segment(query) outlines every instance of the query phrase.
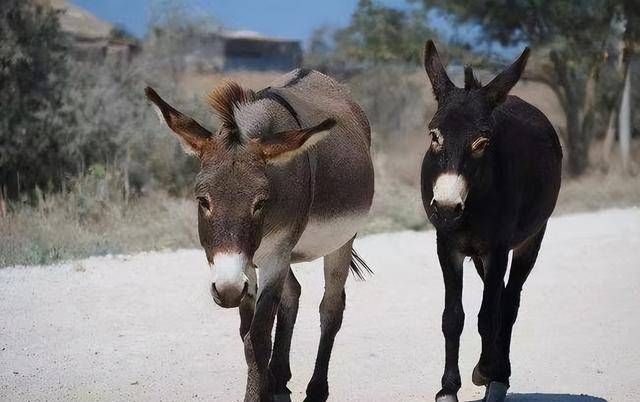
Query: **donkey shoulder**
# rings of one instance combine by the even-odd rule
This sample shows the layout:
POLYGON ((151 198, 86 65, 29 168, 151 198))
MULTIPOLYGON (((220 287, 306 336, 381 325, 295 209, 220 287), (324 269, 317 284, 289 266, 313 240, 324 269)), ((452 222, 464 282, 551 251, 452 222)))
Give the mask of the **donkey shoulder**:
POLYGON ((362 109, 353 99, 347 86, 316 70, 298 68, 280 77, 271 83, 264 91, 278 94, 286 101, 290 103, 303 122, 306 120, 315 121, 321 116, 329 116, 349 127, 348 130, 357 132, 366 138, 367 146, 371 145, 370 125, 365 113, 362 109))
POLYGON ((516 136, 525 136, 532 140, 537 139, 544 139, 547 144, 560 159, 562 158, 562 148, 557 134, 553 126, 546 116, 538 108, 516 96, 509 95, 503 104, 497 107, 494 111, 494 115, 497 124, 507 131, 515 131, 516 136))
POLYGON ((287 73, 279 77, 270 84, 269 88, 281 91, 285 93, 290 92, 294 93, 303 92, 316 95, 318 92, 320 95, 331 96, 337 98, 349 97, 348 92, 343 85, 332 78, 318 71, 304 68, 298 68, 287 73))

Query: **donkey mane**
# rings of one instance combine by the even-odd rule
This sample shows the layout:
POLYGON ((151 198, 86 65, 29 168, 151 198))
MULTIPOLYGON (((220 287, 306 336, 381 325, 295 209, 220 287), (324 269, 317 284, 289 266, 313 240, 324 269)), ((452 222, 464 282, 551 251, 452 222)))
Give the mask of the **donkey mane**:
POLYGON ((221 84, 213 89, 208 96, 207 101, 209 105, 213 108, 216 114, 220 119, 223 127, 238 136, 237 124, 235 120, 234 109, 243 104, 253 101, 256 97, 253 91, 242 88, 237 82, 226 80, 221 84))
POLYGON ((240 144, 244 142, 235 119, 235 109, 241 105, 264 99, 268 99, 279 104, 282 107, 291 115, 299 127, 302 126, 296 111, 288 101, 271 87, 267 87, 257 92, 247 89, 242 88, 236 81, 226 80, 218 86, 212 90, 208 96, 207 101, 221 121, 223 131, 228 144, 240 144))
POLYGON ((464 67, 464 80, 465 90, 478 89, 482 87, 482 85, 480 81, 475 77, 473 70, 471 66, 468 65, 464 67))

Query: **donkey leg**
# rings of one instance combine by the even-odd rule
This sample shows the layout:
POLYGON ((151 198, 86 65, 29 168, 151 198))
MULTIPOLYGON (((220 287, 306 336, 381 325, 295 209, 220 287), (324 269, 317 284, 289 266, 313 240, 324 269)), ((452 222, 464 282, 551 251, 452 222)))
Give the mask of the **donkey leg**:
POLYGON ((327 377, 330 357, 335 337, 341 326, 346 298, 344 287, 349 271, 353 239, 346 243, 339 249, 324 257, 325 292, 319 309, 321 325, 321 336, 313 375, 307 388, 305 402, 323 402, 327 400, 329 394, 327 377))
POLYGON ((505 371, 502 375, 508 379, 511 374, 511 369, 509 357, 512 331, 518 312, 522 287, 525 282, 535 263, 545 230, 546 224, 541 230, 522 245, 514 250, 509 279, 502 297, 502 324, 498 343, 502 346, 504 362, 502 365, 505 371))
POLYGON ((291 378, 290 362, 289 358, 292 335, 298 311, 299 299, 301 292, 301 287, 294 275, 293 271, 290 269, 284 286, 280 303, 277 314, 276 329, 272 356, 269 366, 269 371, 271 376, 270 383, 271 391, 275 402, 286 401, 290 401, 290 397, 291 391, 287 388, 287 384, 291 378))
POLYGON ((436 402, 457 402, 457 393, 461 386, 461 381, 458 362, 460 339, 464 324, 464 312, 462 302, 463 272, 463 264, 464 256, 456 251, 445 241, 438 238, 437 247, 439 259, 443 275, 445 287, 445 305, 442 317, 442 329, 445 339, 445 367, 441 382, 442 388, 436 395, 436 402))
POLYGON ((477 272, 481 279, 484 281, 484 269, 483 262, 481 258, 477 256, 473 256, 472 259, 477 272))
POLYGON ((261 274, 259 278, 258 297, 252 322, 248 332, 244 339, 245 356, 248 367, 248 375, 244 402, 261 402, 270 401, 268 366, 271 355, 271 335, 282 292, 289 269, 289 261, 277 261, 261 268, 261 274))
POLYGON ((247 293, 241 302, 239 308, 240 319, 241 321, 239 330, 241 339, 243 340, 248 332, 252 321, 255 310, 255 303, 257 291, 257 276, 255 266, 245 270, 245 274, 248 279, 248 291, 247 293))
POLYGON ((502 296, 504 288, 504 281, 508 260, 508 250, 505 246, 492 250, 483 261, 484 270, 484 286, 482 303, 478 318, 478 329, 482 339, 482 350, 479 362, 474 369, 472 379, 473 383, 477 385, 488 385, 492 380, 507 384, 508 378, 504 377, 502 350, 497 343, 501 326, 502 306, 502 296))

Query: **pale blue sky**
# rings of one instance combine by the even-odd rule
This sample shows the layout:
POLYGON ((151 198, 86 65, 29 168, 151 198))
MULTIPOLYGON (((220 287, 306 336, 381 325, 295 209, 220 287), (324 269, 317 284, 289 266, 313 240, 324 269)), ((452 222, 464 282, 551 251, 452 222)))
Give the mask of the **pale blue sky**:
MULTIPOLYGON (((295 0, 182 0, 191 12, 197 15, 213 16, 226 28, 252 30, 270 36, 302 40, 305 44, 313 30, 323 24, 335 28, 345 26, 356 6, 358 0, 323 0, 319 1, 295 0)), ((130 32, 139 37, 144 37, 148 21, 150 4, 158 0, 67 0, 90 11, 102 19, 124 27, 130 32)), ((457 35, 466 40, 479 37, 481 31, 476 27, 464 27, 456 30, 451 22, 437 13, 431 12, 429 18, 429 24, 445 38, 450 38, 457 35)), ((398 8, 406 8, 410 7, 405 0, 378 0, 383 4, 398 8)), ((507 57, 517 54, 520 49, 504 49, 495 45, 491 48, 507 57)))
MULTIPOLYGON (((325 0, 319 1, 285 0, 185 0, 184 2, 192 13, 213 16, 226 27, 252 30, 271 36, 306 40, 314 28, 324 24, 337 27, 346 25, 356 5, 357 0, 325 0)), ((150 5, 153 0, 70 0, 71 2, 92 12, 101 18, 124 27, 137 36, 142 37, 146 31, 150 5)), ((407 7, 405 0, 385 0, 381 3, 396 7, 407 7)))

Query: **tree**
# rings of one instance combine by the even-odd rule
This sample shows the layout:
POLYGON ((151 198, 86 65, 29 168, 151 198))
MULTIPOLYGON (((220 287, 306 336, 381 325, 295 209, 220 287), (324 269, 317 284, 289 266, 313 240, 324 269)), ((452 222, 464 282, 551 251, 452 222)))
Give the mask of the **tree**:
POLYGON ((616 136, 616 122, 618 122, 618 135, 623 166, 623 171, 630 171, 632 167, 630 163, 630 147, 631 131, 633 114, 630 109, 630 103, 634 103, 635 99, 631 99, 634 95, 632 84, 634 76, 631 65, 635 58, 640 40, 640 2, 629 0, 622 0, 618 6, 618 17, 610 32, 610 41, 605 68, 601 73, 604 88, 601 105, 603 112, 603 121, 609 121, 602 150, 602 167, 604 171, 609 171, 613 142, 616 136))
POLYGON ((197 50, 200 45, 199 41, 209 33, 221 30, 222 27, 212 15, 198 15, 191 12, 185 0, 153 0, 150 9, 149 31, 144 44, 144 57, 149 61, 148 66, 165 77, 169 72, 174 90, 178 89, 178 83, 187 66, 186 60, 189 53, 197 50))
MULTIPOLYGON (((420 65, 425 39, 438 37, 436 33, 428 27, 427 15, 423 9, 413 7, 408 10, 385 6, 374 0, 359 0, 348 25, 340 29, 332 29, 327 26, 320 26, 313 31, 308 43, 308 51, 305 55, 305 64, 316 69, 339 75, 353 69, 359 69, 364 66, 396 64, 401 65, 420 65)), ((477 67, 486 66, 489 61, 484 55, 473 54, 467 44, 450 41, 444 54, 458 60, 463 59, 477 67)))
POLYGON ((626 172, 630 170, 631 113, 630 108, 631 86, 632 88, 631 75, 631 63, 634 56, 640 43, 640 10, 640 4, 634 0, 622 0, 620 6, 621 20, 625 27, 624 32, 622 57, 623 85, 622 98, 620 102, 619 125, 619 133, 620 147, 622 156, 623 168, 626 172))
POLYGON ((5 0, 0 11, 0 38, 0 113, 0 187, 4 187, 9 197, 14 199, 23 189, 28 190, 37 186, 55 185, 61 182, 64 172, 74 163, 67 145, 74 137, 72 110, 66 107, 66 90, 69 80, 69 67, 66 59, 67 41, 60 29, 56 13, 52 8, 32 0, 5 0))
POLYGON ((398 61, 419 62, 421 52, 425 38, 433 36, 433 32, 426 25, 425 15, 419 10, 407 12, 382 5, 372 0, 359 0, 357 7, 351 18, 349 26, 336 32, 334 36, 337 54, 343 59, 364 62, 379 62, 398 61))
POLYGON ((565 139, 568 150, 568 168, 570 175, 582 174, 588 165, 588 152, 592 136, 591 129, 593 121, 595 101, 595 87, 599 68, 604 58, 604 48, 611 25, 618 16, 619 5, 617 0, 486 0, 481 1, 463 0, 421 0, 426 7, 437 7, 453 14, 459 21, 477 23, 483 27, 489 40, 496 40, 508 45, 525 42, 538 49, 549 48, 549 70, 537 77, 549 84, 556 93, 564 109, 567 122, 565 139))
MULTIPOLYGON (((185 155, 173 138, 157 129, 157 118, 143 96, 142 82, 168 82, 159 88, 175 85, 174 81, 166 80, 167 71, 176 72, 170 66, 163 71, 162 57, 154 58, 155 53, 139 56, 127 64, 75 59, 66 35, 60 30, 57 13, 40 0, 6 0, 0 10, 0 127, 0 214, 2 209, 2 194, 14 199, 19 196, 34 195, 37 187, 53 191, 62 189, 67 181, 77 175, 92 171, 106 171, 121 184, 124 198, 136 190, 162 188, 178 194, 190 185, 197 164, 185 155)), ((192 19, 182 20, 178 14, 162 14, 176 26, 201 26, 192 19)), ((171 41, 177 37, 166 33, 161 44, 175 50, 180 44, 171 41)), ((112 37, 127 39, 126 32, 114 30, 112 37)), ((209 111, 200 105, 203 110, 198 117, 209 116, 209 111)), ((183 99, 181 107, 197 103, 183 99)), ((161 30, 166 27, 155 19, 161 30)))

